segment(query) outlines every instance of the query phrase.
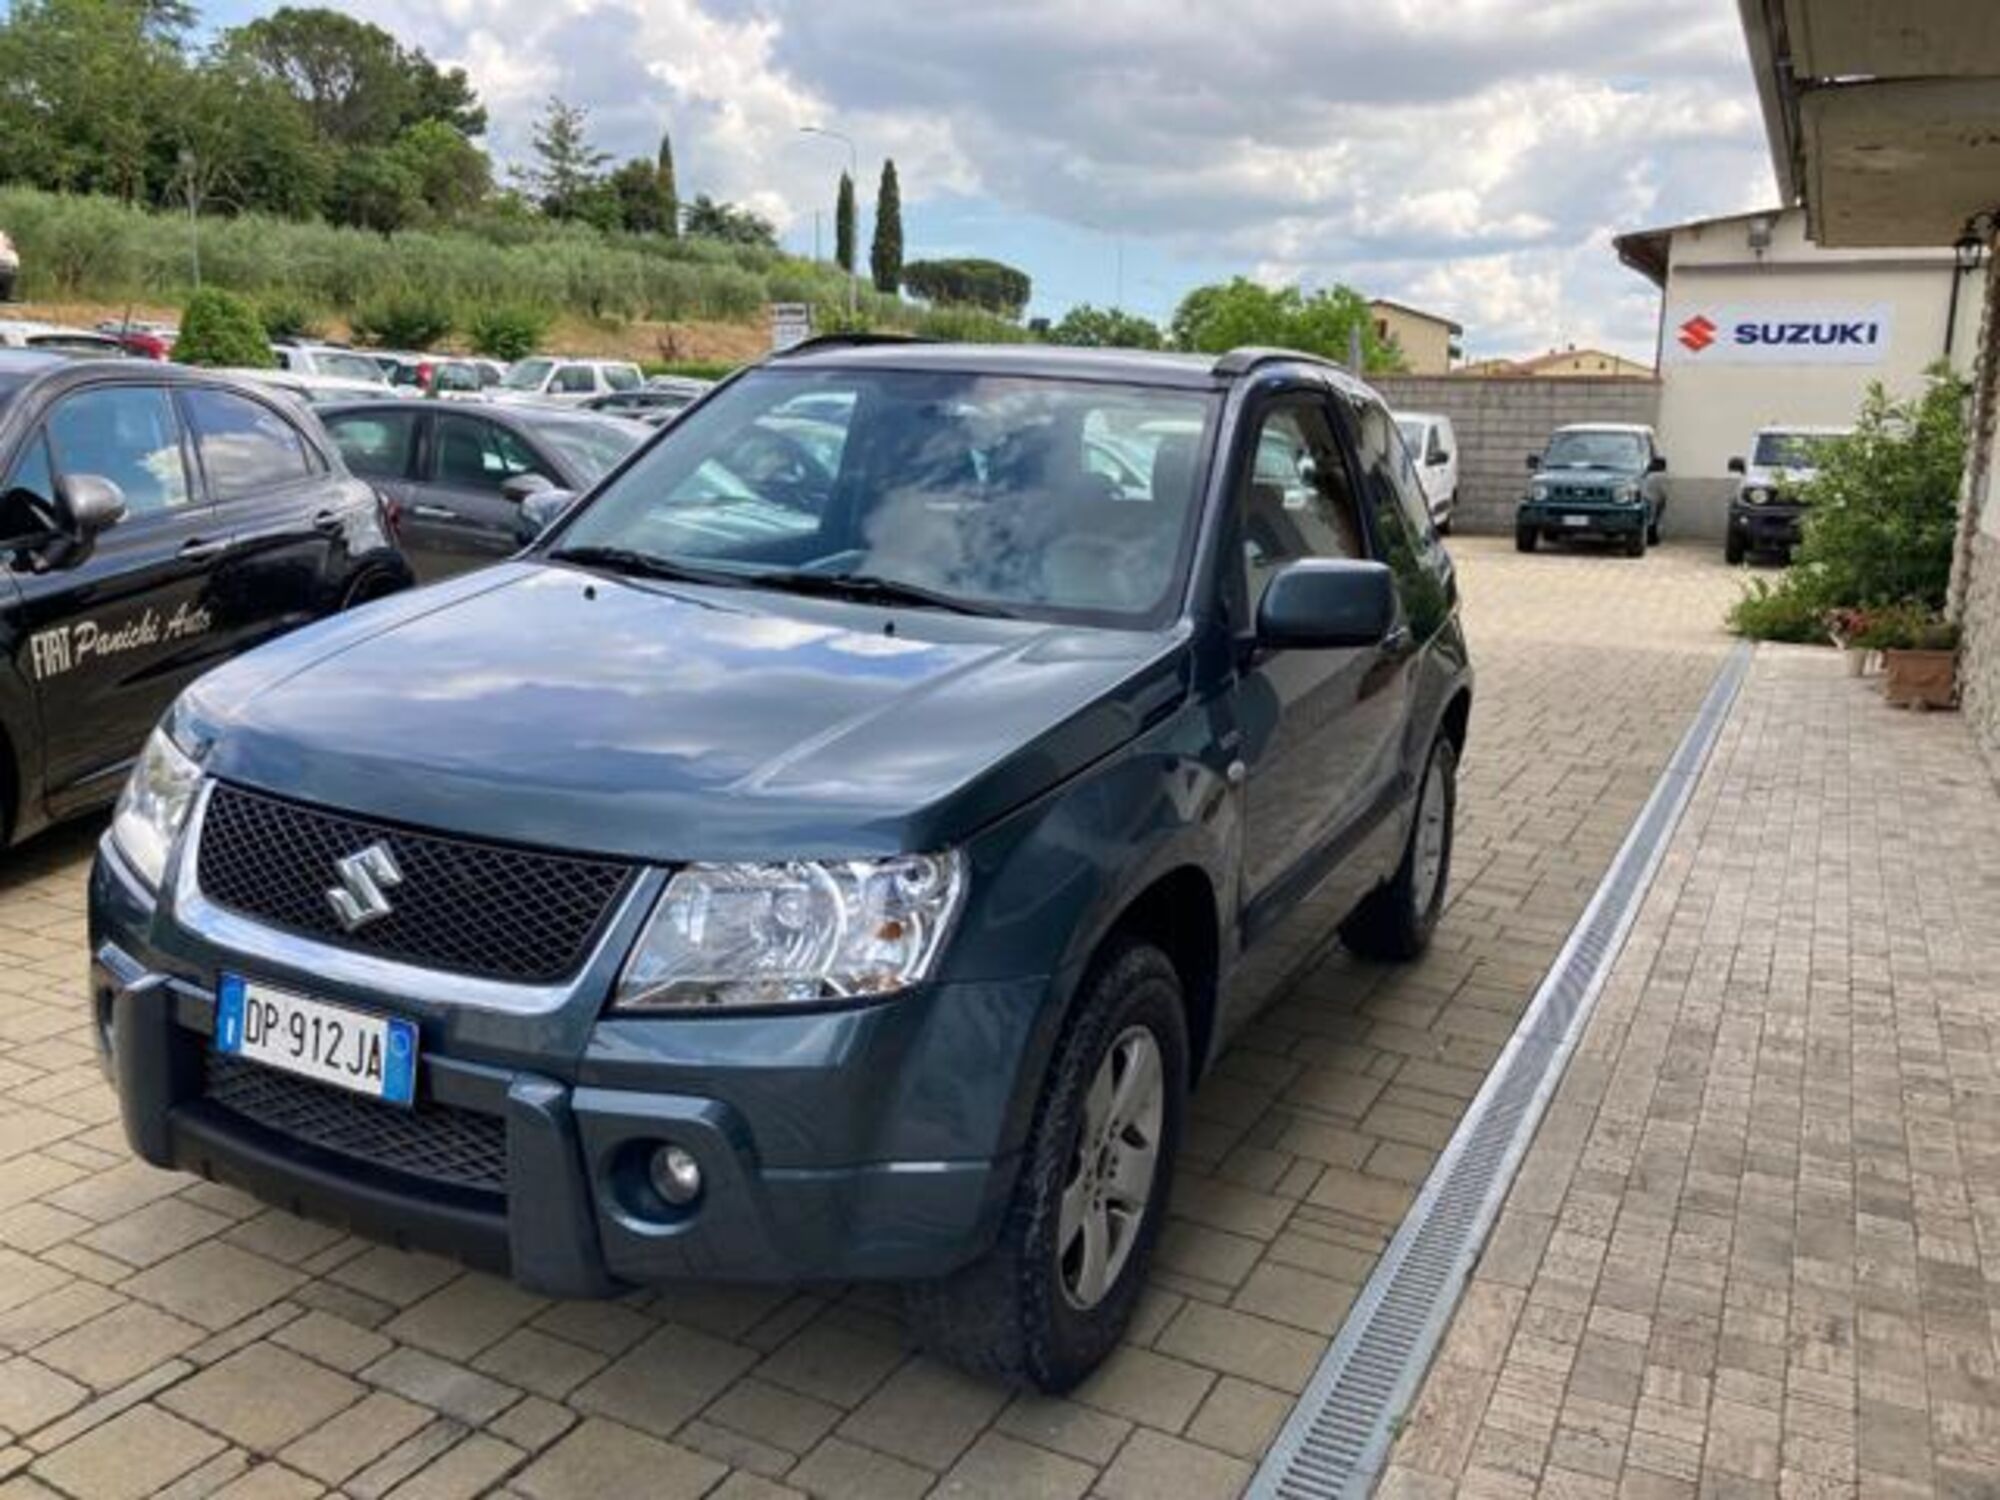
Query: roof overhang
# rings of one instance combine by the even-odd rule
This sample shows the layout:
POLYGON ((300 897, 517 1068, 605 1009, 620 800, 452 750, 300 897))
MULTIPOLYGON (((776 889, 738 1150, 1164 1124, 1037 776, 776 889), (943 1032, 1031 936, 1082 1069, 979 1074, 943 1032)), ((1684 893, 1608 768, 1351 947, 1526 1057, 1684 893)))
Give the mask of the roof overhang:
POLYGON ((2000 5, 1991 0, 1738 0, 1781 197, 1805 203, 1811 239, 1828 247, 1943 245, 1957 241, 1975 217, 2000 209, 2000 5))

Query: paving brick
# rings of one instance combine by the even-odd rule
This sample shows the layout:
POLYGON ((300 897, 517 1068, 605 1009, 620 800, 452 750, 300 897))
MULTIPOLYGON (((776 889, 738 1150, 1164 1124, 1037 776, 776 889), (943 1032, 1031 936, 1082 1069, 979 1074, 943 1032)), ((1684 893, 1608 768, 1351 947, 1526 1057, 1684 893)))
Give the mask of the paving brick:
POLYGON ((930 1471, 834 1436, 819 1444, 792 1473, 790 1480, 823 1500, 916 1500, 930 1491, 936 1478, 930 1471))
POLYGON ((299 1272, 226 1243, 212 1240, 191 1247, 120 1284, 123 1291, 209 1329, 220 1329, 253 1313, 291 1292, 303 1278, 299 1272))
POLYGON ((41 1362, 101 1390, 109 1389, 187 1350, 202 1339, 201 1328, 141 1303, 125 1303, 70 1331, 36 1347, 36 1356, 41 1362))
POLYGON ((365 1389, 351 1379, 269 1343, 249 1346, 165 1393, 160 1399, 164 1406, 254 1451, 269 1455, 361 1398, 365 1389))
POLYGON ((513 1480, 514 1487, 533 1500, 604 1500, 610 1496, 643 1495, 659 1500, 694 1500, 716 1485, 726 1471, 711 1460, 613 1422, 593 1419, 583 1423, 513 1480))
POLYGON ((85 1401, 89 1395, 89 1388, 30 1358, 18 1357, 0 1362, 0 1432, 27 1433, 54 1420, 85 1401))
POLYGON ((1079 1500, 1089 1489, 1097 1474, 1091 1466, 992 1432, 979 1439, 949 1471, 933 1494, 941 1500, 1079 1500))
POLYGON ((1189 1420, 1217 1377, 1211 1370, 1128 1345, 1119 1347, 1072 1393, 1074 1400, 1126 1419, 1168 1431, 1179 1431, 1189 1420))
POLYGON ((431 1411, 387 1392, 370 1393, 304 1433, 279 1455, 286 1464, 328 1485, 337 1485, 372 1463, 425 1427, 435 1416, 431 1411))
POLYGON ((221 1440, 149 1404, 137 1406, 38 1460, 31 1472, 61 1489, 94 1500, 136 1500, 153 1494, 225 1447, 221 1440))
POLYGON ((608 1417, 649 1432, 667 1436, 757 1362, 755 1352, 695 1331, 668 1325, 655 1333, 576 1391, 571 1402, 580 1410, 608 1417))
POLYGON ((1098 1491, 1109 1500, 1234 1500, 1252 1473, 1250 1464, 1208 1448, 1144 1428, 1136 1432, 1098 1483, 1098 1491))

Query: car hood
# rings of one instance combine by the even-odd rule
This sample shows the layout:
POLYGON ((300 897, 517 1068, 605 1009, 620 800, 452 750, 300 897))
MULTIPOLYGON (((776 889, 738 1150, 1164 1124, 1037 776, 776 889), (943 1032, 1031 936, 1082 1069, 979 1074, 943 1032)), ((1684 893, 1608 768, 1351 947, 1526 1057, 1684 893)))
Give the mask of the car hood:
POLYGON ((1545 485, 1554 490, 1582 488, 1613 487, 1639 480, 1643 476, 1635 471, 1602 467, 1565 467, 1536 471, 1531 483, 1545 485))
POLYGON ((610 577, 523 560, 383 601, 294 634, 210 673, 184 699, 179 716, 183 737, 208 744, 203 764, 219 778, 374 817, 490 838, 654 859, 799 857, 941 847, 956 841, 1121 745, 1186 693, 1186 634, 1109 631, 610 577))

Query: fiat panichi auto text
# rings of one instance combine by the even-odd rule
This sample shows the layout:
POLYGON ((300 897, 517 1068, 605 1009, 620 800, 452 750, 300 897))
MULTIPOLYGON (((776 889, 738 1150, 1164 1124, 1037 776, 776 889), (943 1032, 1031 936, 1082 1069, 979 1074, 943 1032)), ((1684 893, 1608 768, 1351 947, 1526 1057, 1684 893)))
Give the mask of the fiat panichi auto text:
POLYGON ((827 339, 729 380, 578 499, 546 491, 523 501, 538 538, 518 556, 311 626, 200 678, 153 732, 98 853, 90 899, 93 1014, 136 1152, 399 1244, 435 1249, 562 1296, 706 1279, 898 1281, 925 1344, 968 1369, 1053 1390, 1074 1385, 1108 1352, 1133 1310, 1162 1221, 1190 1093, 1235 1028, 1297 967, 1335 941, 1384 961, 1422 951, 1444 904, 1472 684, 1453 575, 1396 424, 1375 394, 1331 365, 1273 350, 1204 358, 827 339))

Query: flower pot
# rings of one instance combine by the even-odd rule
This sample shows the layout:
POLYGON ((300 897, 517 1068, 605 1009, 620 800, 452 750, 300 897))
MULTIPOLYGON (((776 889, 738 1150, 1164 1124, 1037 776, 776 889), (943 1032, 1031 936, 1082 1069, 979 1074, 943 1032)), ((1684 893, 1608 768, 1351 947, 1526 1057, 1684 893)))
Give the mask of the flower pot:
POLYGON ((1847 674, 1852 677, 1862 677, 1865 673, 1870 652, 1865 648, 1845 645, 1841 648, 1847 674))
POLYGON ((1955 670, 1956 652, 1952 650, 1889 649, 1882 652, 1885 674, 1883 690, 1886 700, 1894 705, 1923 709, 1952 707, 1956 696, 1955 670))

